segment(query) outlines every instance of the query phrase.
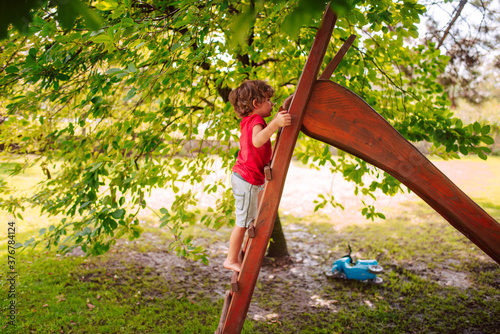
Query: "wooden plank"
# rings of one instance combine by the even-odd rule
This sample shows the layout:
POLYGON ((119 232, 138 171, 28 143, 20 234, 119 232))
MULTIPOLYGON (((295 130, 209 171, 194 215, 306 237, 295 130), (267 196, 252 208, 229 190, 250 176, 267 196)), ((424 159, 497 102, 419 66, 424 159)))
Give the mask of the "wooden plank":
POLYGON ((350 35, 350 36, 342 46, 340 49, 324 70, 319 79, 322 80, 329 80, 332 74, 335 70, 347 52, 350 47, 353 43, 356 37, 356 35, 350 35))
POLYGON ((329 144, 356 156, 386 171, 407 186, 445 218, 451 224, 497 262, 500 263, 500 224, 473 201, 450 180, 381 116, 376 112, 363 100, 350 90, 330 81, 317 81, 303 121, 302 131, 309 136, 329 144))
POLYGON ((233 294, 223 332, 232 334, 241 332, 251 299, 270 238, 282 193, 287 172, 295 144, 300 131, 305 109, 309 99, 312 88, 317 77, 336 21, 336 16, 328 6, 326 10, 301 76, 299 80, 295 94, 290 106, 289 112, 292 117, 292 125, 283 129, 276 149, 275 158, 272 162, 273 179, 266 183, 260 204, 255 226, 257 235, 249 241, 247 250, 238 279, 239 291, 233 294))
POLYGON ((230 291, 226 291, 225 295, 224 302, 218 327, 214 334, 218 334, 222 333, 222 329, 225 321, 227 317, 227 314, 231 300, 231 295, 230 291))
POLYGON ((231 277, 231 282, 230 287, 231 285, 231 293, 234 293, 238 291, 239 290, 238 279, 238 273, 236 272, 234 272, 232 278, 231 277))

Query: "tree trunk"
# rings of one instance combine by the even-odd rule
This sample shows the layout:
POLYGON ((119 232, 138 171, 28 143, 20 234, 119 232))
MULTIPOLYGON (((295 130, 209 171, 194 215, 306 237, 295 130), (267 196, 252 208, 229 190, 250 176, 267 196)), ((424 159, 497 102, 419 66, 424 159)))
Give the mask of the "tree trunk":
POLYGON ((280 219, 279 214, 277 214, 273 230, 271 236, 271 240, 268 248, 267 257, 274 258, 289 258, 289 254, 288 252, 286 240, 283 231, 280 219))

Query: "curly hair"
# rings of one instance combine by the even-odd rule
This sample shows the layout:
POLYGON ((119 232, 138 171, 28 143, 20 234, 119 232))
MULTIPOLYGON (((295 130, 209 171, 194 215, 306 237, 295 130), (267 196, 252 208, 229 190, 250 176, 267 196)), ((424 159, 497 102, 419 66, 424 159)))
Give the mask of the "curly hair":
POLYGON ((237 115, 242 118, 248 116, 254 109, 253 102, 255 99, 258 104, 262 103, 266 99, 272 97, 274 94, 274 89, 270 85, 263 81, 259 80, 247 80, 242 83, 239 87, 231 91, 229 95, 229 100, 233 107, 237 115))

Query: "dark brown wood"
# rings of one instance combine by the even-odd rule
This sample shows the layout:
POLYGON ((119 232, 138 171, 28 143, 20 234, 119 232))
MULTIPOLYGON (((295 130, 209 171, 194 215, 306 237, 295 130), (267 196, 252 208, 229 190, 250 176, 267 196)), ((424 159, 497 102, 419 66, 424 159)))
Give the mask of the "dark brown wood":
POLYGON ((356 38, 356 35, 350 35, 350 36, 342 46, 334 57, 327 66, 321 75, 319 79, 322 80, 328 80, 339 64, 356 38))
POLYGON ((227 314, 231 300, 231 295, 230 291, 226 291, 225 295, 224 302, 218 327, 214 334, 221 334, 222 332, 223 326, 225 321, 227 317, 227 314))
POLYGON ((266 166, 265 165, 264 170, 265 179, 268 181, 272 180, 272 171, 270 166, 266 166))
POLYGON ((272 231, 283 189, 286 176, 296 141, 300 131, 305 109, 309 100, 310 94, 319 72, 336 20, 336 16, 328 5, 312 46, 311 51, 297 86, 297 91, 301 94, 295 94, 291 103, 289 111, 292 117, 292 124, 283 129, 276 147, 275 159, 272 160, 273 179, 266 183, 260 203, 255 225, 256 231, 255 237, 249 240, 246 253, 238 279, 239 291, 233 294, 223 332, 232 334, 241 332, 265 253, 272 231))
POLYGON ((404 184, 437 211, 451 224, 496 261, 500 264, 500 224, 473 201, 439 170, 434 165, 363 100, 351 91, 331 81, 318 81, 315 86, 303 122, 302 131, 309 136, 329 144, 356 156, 386 171, 404 184))
POLYGON ((255 220, 252 220, 250 223, 250 224, 247 230, 247 234, 249 238, 254 238, 255 236, 255 220))
POLYGON ((231 292, 234 293, 238 291, 239 290, 238 281, 238 273, 236 272, 234 272, 232 277, 231 280, 231 292))
POLYGON ((288 253, 287 243, 283 232, 282 225, 280 219, 279 213, 278 213, 274 222, 271 237, 272 241, 269 244, 266 257, 274 258, 283 260, 285 258, 289 257, 289 251, 288 253))

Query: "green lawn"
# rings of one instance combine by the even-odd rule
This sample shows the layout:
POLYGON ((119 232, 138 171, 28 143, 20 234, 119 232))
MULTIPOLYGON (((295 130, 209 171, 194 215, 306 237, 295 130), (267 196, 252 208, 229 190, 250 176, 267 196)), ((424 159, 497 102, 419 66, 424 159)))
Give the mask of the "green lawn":
MULTIPOLYGON (((388 214, 386 219, 373 222, 355 222, 340 229, 334 228, 341 217, 328 217, 318 214, 300 218, 287 215, 281 215, 291 253, 297 260, 286 268, 263 267, 243 333, 500 333, 500 267, 420 200, 402 203, 402 209, 388 214), (348 241, 360 258, 377 258, 386 271, 383 275, 385 285, 375 286, 352 281, 327 280, 322 273, 330 266, 333 260, 345 254, 348 241)), ((85 258, 79 255, 63 256, 41 249, 17 251, 15 255, 16 282, 14 298, 9 298, 10 283, 7 279, 7 227, 8 215, 4 214, 0 260, 1 266, 0 299, 2 311, 0 327, 3 333, 213 333, 217 326, 221 308, 223 291, 228 289, 230 274, 219 269, 230 229, 225 227, 215 233, 198 225, 185 232, 201 237, 199 242, 211 251, 210 266, 180 259, 166 250, 167 236, 148 222, 143 236, 137 241, 120 243, 108 253, 97 258, 85 258), (13 299, 16 303, 16 326, 8 325, 9 305, 13 299)), ((484 162, 492 172, 486 186, 477 188, 475 180, 465 181, 459 186, 471 190, 471 196, 496 219, 500 221, 500 158, 494 157, 484 162)), ((17 220, 16 241, 21 242, 38 234, 38 230, 56 222, 55 218, 41 218, 35 210, 29 209, 23 213, 24 221, 17 220)), ((16 176, 16 183, 28 189, 42 173, 34 168, 28 176, 16 176)), ((0 163, 2 175, 12 166, 0 163)), ((478 159, 467 158, 462 163, 481 163, 478 159)))

